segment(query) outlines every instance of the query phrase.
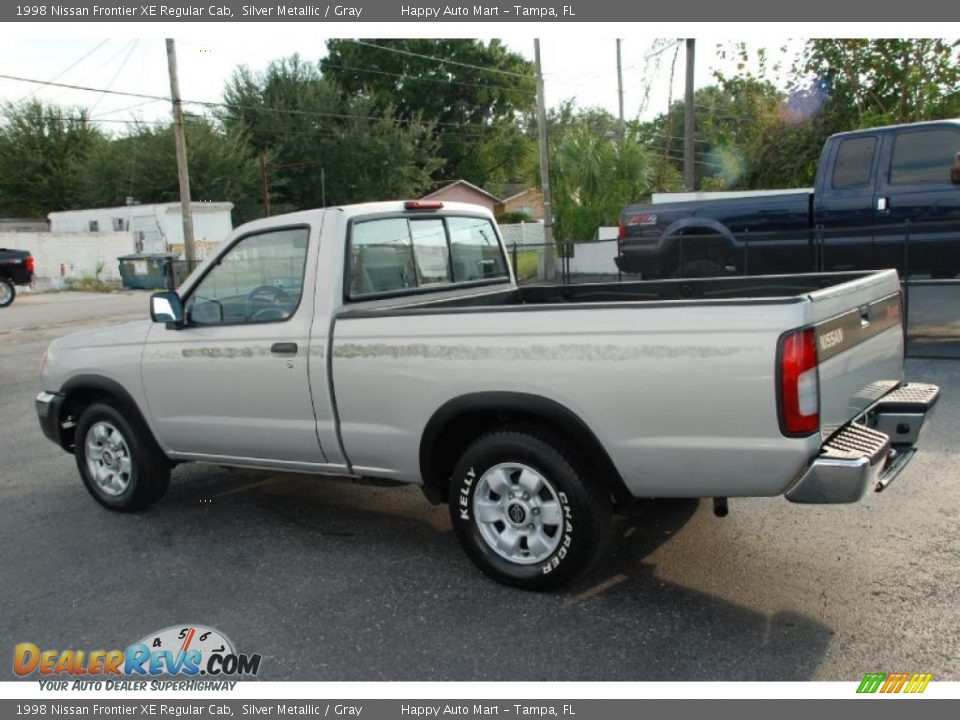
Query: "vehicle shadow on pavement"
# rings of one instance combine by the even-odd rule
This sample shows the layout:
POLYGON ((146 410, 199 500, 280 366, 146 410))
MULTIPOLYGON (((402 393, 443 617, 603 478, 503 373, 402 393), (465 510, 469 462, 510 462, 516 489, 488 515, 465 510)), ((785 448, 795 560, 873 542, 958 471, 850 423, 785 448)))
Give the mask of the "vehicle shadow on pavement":
MULTIPOLYGON (((638 630, 634 643, 657 657, 656 669, 647 677, 632 679, 707 680, 798 680, 812 678, 835 634, 829 627, 815 619, 787 609, 765 612, 659 577, 650 556, 676 536, 688 535, 697 551, 723 553, 722 544, 708 537, 722 520, 714 519, 708 502, 694 499, 641 500, 615 518, 609 549, 589 574, 572 589, 569 604, 592 601, 594 613, 633 614, 638 630)), ((729 578, 727 597, 738 597, 737 583, 756 583, 751 568, 743 568, 742 576, 729 578)), ((770 591, 769 605, 775 605, 781 595, 773 578, 764 578, 770 591)), ((690 583, 699 582, 692 571, 690 583)))
POLYGON ((812 676, 830 641, 830 629, 808 618, 787 612, 765 613, 659 578, 646 558, 684 529, 697 513, 696 501, 640 506, 614 522, 615 543, 597 568, 563 592, 536 594, 503 587, 487 579, 461 554, 444 507, 429 506, 416 488, 382 488, 200 466, 177 468, 169 495, 150 510, 136 515, 111 513, 94 504, 79 485, 62 485, 46 494, 44 528, 32 527, 34 542, 16 562, 3 562, 17 591, 0 590, 0 635, 55 647, 125 646, 154 630, 182 623, 200 623, 222 630, 242 652, 263 654, 260 680, 748 680, 803 679, 812 676), (93 547, 79 546, 69 538, 96 538, 93 547), (62 614, 62 598, 71 597, 71 613, 62 614))

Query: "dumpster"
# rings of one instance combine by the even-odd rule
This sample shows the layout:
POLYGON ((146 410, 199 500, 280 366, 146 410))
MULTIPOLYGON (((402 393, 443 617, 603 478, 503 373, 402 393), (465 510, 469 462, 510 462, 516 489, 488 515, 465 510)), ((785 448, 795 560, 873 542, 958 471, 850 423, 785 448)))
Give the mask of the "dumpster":
POLYGON ((155 289, 162 290, 166 288, 166 281, 165 268, 167 262, 176 259, 175 254, 165 253, 142 253, 122 256, 118 257, 121 280, 123 288, 138 289, 155 289))

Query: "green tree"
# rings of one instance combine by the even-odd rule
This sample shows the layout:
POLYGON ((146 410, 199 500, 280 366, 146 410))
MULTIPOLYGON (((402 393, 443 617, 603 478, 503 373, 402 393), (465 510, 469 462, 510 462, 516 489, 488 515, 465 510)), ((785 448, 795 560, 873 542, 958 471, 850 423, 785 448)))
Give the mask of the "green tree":
POLYGON ((384 39, 365 41, 335 39, 327 42, 328 54, 320 63, 323 74, 339 88, 345 100, 363 98, 370 101, 375 112, 396 112, 398 118, 433 122, 443 163, 437 179, 463 178, 480 186, 514 179, 525 175, 530 166, 532 146, 524 132, 522 120, 535 107, 535 89, 532 65, 519 54, 511 52, 497 39, 486 42, 470 39, 384 39))
POLYGON ((18 104, 7 104, 3 107, 0 125, 0 213, 9 216, 44 217, 48 212, 76 207, 78 199, 78 182, 83 162, 93 148, 104 141, 102 134, 91 124, 86 110, 43 105, 39 100, 18 104))
POLYGON ((794 69, 793 89, 815 86, 822 89, 826 97, 824 112, 833 115, 833 121, 847 129, 876 125, 904 123, 953 117, 960 113, 960 42, 941 39, 814 39, 808 41, 794 69))
MULTIPOLYGON (((818 141, 811 136, 819 128, 817 124, 806 120, 801 122, 790 114, 791 109, 798 114, 805 105, 800 94, 794 96, 792 105, 788 104, 786 94, 769 82, 750 77, 722 78, 719 84, 697 89, 694 96, 695 143, 694 150, 696 184, 698 189, 736 189, 792 187, 812 182, 820 149, 818 141)), ((638 132, 657 156, 659 163, 670 166, 678 173, 682 172, 684 152, 684 100, 674 103, 669 111, 652 121, 638 125, 638 132)))
POLYGON ((622 207, 649 195, 655 175, 653 156, 635 134, 628 133, 622 144, 616 136, 612 138, 596 132, 587 123, 567 128, 552 144, 550 159, 551 186, 555 223, 555 237, 564 240, 583 241, 592 239, 600 226, 617 224, 622 207))
MULTIPOLYGON (((812 186, 823 143, 830 134, 874 126, 955 117, 960 113, 960 59, 957 41, 934 39, 810 39, 777 85, 769 80, 769 58, 764 50, 753 59, 744 42, 720 49, 721 56, 737 59, 738 72, 730 77, 717 72, 718 85, 697 90, 695 98, 697 181, 701 189, 746 189, 812 186)), ((678 168, 682 165, 683 101, 644 128, 650 142, 678 168)))
MULTIPOLYGON (((78 193, 81 206, 94 207, 122 205, 128 196, 144 203, 179 201, 179 188, 173 132, 170 124, 157 126, 136 125, 124 136, 111 139, 100 138, 82 164, 78 180, 78 193)), ((260 208, 256 167, 242 138, 234 134, 221 132, 209 119, 188 115, 185 129, 192 199, 196 202, 211 201, 230 201, 234 203, 234 220, 239 223, 259 216, 260 208)))
POLYGON ((389 107, 379 108, 369 98, 346 98, 320 74, 318 66, 295 56, 272 62, 263 73, 254 73, 244 67, 238 68, 224 90, 224 107, 219 116, 226 129, 245 138, 252 158, 263 153, 269 166, 268 176, 272 205, 276 211, 317 207, 324 203, 337 204, 417 196, 430 186, 430 177, 439 164, 431 125, 415 117, 401 117, 389 107))

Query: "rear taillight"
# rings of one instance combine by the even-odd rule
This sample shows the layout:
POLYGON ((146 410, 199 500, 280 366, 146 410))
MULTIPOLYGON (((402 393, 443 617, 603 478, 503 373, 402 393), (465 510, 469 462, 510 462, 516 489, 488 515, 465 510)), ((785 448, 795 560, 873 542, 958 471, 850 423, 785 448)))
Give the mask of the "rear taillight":
POLYGON ((34 271, 35 264, 34 263, 34 259, 32 255, 28 255, 25 261, 25 266, 28 272, 32 274, 34 271))
POLYGON ((778 353, 779 361, 778 372, 781 431, 786 435, 796 436, 813 434, 819 430, 819 379, 818 375, 816 341, 813 329, 802 329, 781 336, 778 353))
POLYGON ((618 243, 622 244, 622 242, 625 237, 625 229, 623 219, 622 215, 619 219, 618 228, 618 243))

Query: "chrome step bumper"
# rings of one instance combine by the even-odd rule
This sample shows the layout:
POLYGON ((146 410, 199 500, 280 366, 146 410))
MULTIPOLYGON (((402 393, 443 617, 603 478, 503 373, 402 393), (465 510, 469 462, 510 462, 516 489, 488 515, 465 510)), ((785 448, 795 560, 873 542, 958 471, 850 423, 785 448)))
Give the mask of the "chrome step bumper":
POLYGON ((907 384, 883 397, 863 415, 837 432, 822 446, 819 454, 799 480, 786 491, 787 500, 799 503, 849 503, 859 501, 867 491, 882 491, 899 474, 916 452, 916 444, 925 421, 939 398, 939 387, 927 384, 907 384))

